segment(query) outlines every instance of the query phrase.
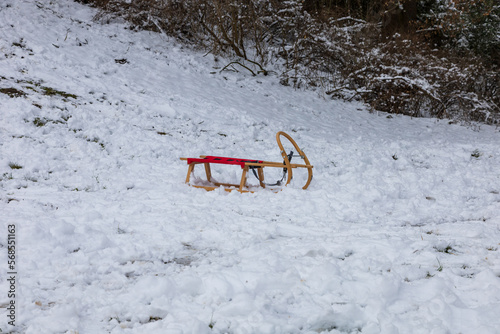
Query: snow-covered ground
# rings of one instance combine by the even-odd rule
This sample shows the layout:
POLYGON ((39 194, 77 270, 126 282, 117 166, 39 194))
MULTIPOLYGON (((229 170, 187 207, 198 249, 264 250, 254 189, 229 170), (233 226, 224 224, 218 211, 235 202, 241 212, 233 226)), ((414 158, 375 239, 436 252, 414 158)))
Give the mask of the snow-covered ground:
MULTIPOLYGON (((132 32, 120 24, 101 25, 91 20, 96 10, 66 0, 6 0, 0 2, 0 120, 0 329, 4 332, 29 333, 427 333, 500 333, 500 131, 488 125, 473 129, 433 119, 417 119, 368 112, 363 105, 321 99, 315 92, 303 92, 279 85, 276 77, 251 77, 246 73, 218 72, 228 61, 186 49, 165 36, 146 32, 132 32), (206 154, 281 161, 274 134, 281 130, 291 134, 307 154, 314 167, 314 178, 308 190, 301 190, 306 173, 298 170, 291 184, 279 193, 262 190, 252 194, 196 189, 184 184, 188 165, 178 158, 206 154), (16 313, 15 328, 9 322, 8 225, 16 225, 16 313)), ((238 181, 239 167, 226 166, 213 169, 214 176, 221 181, 238 181)), ((265 171, 269 181, 281 178, 279 169, 265 171)), ((194 178, 203 176, 199 167, 194 178)))

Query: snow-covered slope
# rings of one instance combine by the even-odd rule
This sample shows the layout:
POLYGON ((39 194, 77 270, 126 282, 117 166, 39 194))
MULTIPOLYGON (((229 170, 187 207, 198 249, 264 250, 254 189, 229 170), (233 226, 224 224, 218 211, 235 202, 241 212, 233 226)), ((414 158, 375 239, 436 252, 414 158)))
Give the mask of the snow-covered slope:
MULTIPOLYGON (((494 127, 472 129, 433 119, 415 119, 367 112, 363 105, 322 100, 315 92, 300 92, 279 85, 274 77, 249 77, 246 73, 218 72, 228 62, 184 49, 166 36, 145 32, 132 32, 119 24, 101 25, 92 21, 94 10, 67 0, 9 0, 0 2, 0 266, 0 328, 3 332, 38 333, 500 333, 500 132, 494 127), (298 172, 289 186, 277 194, 264 190, 251 194, 195 189, 183 184, 188 166, 178 158, 207 154, 281 161, 274 136, 280 129, 292 135, 307 154, 314 167, 314 180, 306 191, 300 189, 306 176, 298 172), (7 225, 16 225, 16 299, 9 298, 7 225), (16 302, 15 328, 8 324, 11 300, 16 302)), ((238 180, 238 168, 221 167, 213 172, 221 181, 238 180)), ((279 170, 266 172, 269 180, 281 178, 279 170)))

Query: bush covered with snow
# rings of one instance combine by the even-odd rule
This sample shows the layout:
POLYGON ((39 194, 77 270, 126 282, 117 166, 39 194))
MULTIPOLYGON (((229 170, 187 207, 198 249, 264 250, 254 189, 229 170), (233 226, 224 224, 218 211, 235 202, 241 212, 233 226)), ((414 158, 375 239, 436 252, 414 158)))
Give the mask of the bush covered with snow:
POLYGON ((179 1, 175 0, 87 0, 103 9, 96 18, 106 22, 119 18, 127 19, 133 28, 159 31, 212 52, 236 58, 221 67, 225 70, 244 71, 254 75, 270 73, 270 69, 278 73, 282 84, 305 89, 312 89, 335 98, 362 100, 377 110, 420 117, 431 116, 466 122, 475 121, 497 124, 500 120, 500 70, 500 7, 492 0, 469 1, 427 0, 300 1, 226 0, 222 1, 204 0, 179 1))

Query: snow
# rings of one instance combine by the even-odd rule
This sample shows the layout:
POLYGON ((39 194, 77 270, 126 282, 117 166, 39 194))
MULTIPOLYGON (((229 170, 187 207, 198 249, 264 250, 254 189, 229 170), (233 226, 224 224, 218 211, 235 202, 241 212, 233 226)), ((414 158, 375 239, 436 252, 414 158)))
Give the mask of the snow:
MULTIPOLYGON (((483 125, 474 129, 434 119, 422 119, 368 112, 364 105, 321 99, 316 93, 298 91, 279 85, 277 78, 219 71, 229 61, 187 49, 164 35, 131 31, 119 23, 101 25, 91 20, 96 10, 65 0, 11 0, 0 3, 0 88, 15 88, 27 94, 22 98, 0 93, 0 210, 1 214, 0 267, 0 328, 4 332, 43 333, 499 333, 500 323, 500 149, 498 128, 483 125), (280 130, 292 135, 314 166, 314 178, 308 190, 302 190, 307 172, 297 171, 291 184, 278 193, 260 190, 252 194, 197 189, 184 184, 188 165, 178 158, 205 154, 277 161, 281 158, 274 136, 280 130), (7 225, 16 225, 17 264, 16 317, 15 328, 8 324, 7 225), (77 96, 44 95, 42 86, 77 96)), ((223 181, 238 180, 240 167, 224 166, 213 170, 214 176, 223 181)), ((269 181, 281 178, 280 171, 265 171, 269 181)), ((203 176, 197 168, 195 177, 203 176)))

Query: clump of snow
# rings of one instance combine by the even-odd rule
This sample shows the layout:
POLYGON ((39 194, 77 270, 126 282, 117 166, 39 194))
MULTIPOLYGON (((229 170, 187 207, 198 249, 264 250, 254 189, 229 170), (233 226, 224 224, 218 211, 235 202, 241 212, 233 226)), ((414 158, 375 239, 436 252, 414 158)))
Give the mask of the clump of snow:
MULTIPOLYGON (((0 284, 0 327, 3 332, 44 333, 327 333, 495 333, 500 327, 500 173, 499 130, 485 125, 477 131, 433 119, 417 119, 368 113, 363 105, 318 99, 316 94, 281 87, 273 76, 253 78, 240 73, 215 72, 212 58, 188 50, 164 36, 147 32, 130 32, 123 24, 99 25, 91 20, 96 11, 70 1, 23 0, 0 3, 0 88, 13 88, 27 94, 13 97, 0 92, 0 204, 2 236, 6 236, 8 224, 16 224, 18 271, 16 327, 7 324, 7 281, 0 284), (290 185, 278 194, 264 190, 251 194, 207 192, 184 185, 187 165, 178 158, 207 154, 280 161, 280 154, 274 138, 280 129, 293 136, 314 165, 314 180, 305 192, 301 188, 307 176, 298 171, 290 185)), ((8 276, 6 237, 0 240, 0 278, 8 276)), ((219 178, 237 178, 238 170, 213 171, 219 178)), ((265 173, 269 180, 281 178, 280 170, 265 173)))

